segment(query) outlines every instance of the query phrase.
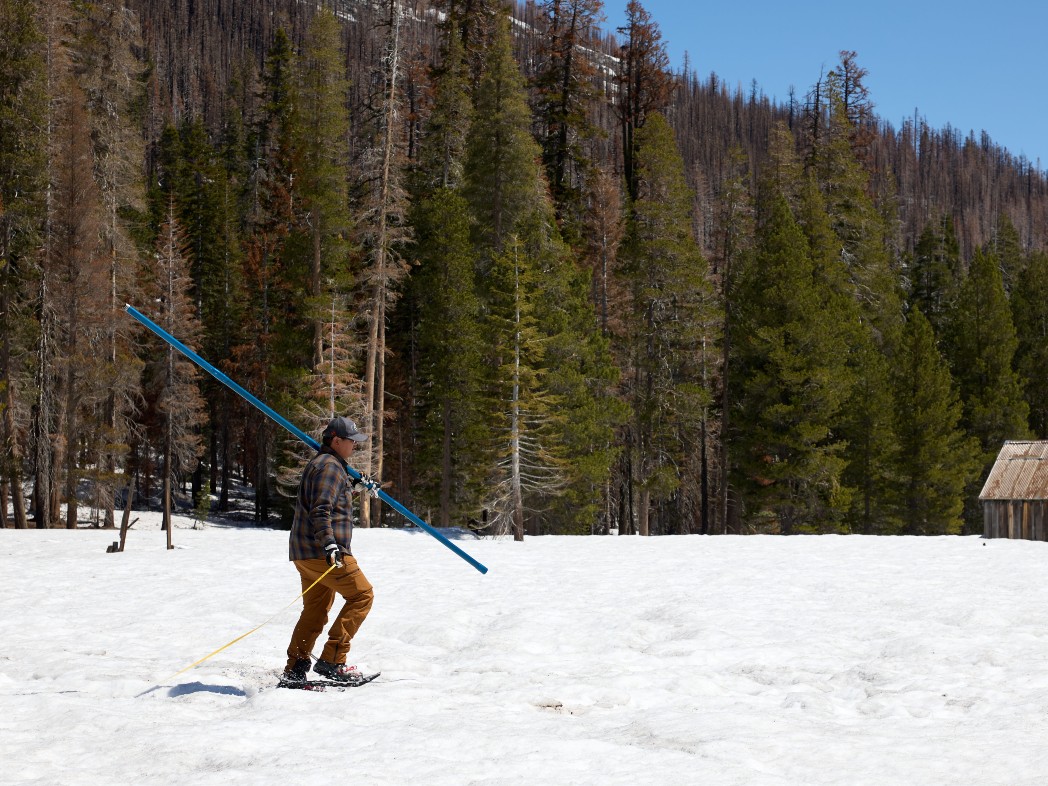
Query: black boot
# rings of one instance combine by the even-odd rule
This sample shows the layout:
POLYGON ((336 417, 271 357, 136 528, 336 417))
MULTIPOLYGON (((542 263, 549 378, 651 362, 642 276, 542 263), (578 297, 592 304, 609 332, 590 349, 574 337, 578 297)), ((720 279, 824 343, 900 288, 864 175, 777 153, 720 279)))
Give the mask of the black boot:
POLYGON ((306 681, 311 663, 309 659, 297 659, 293 666, 286 668, 283 675, 283 679, 288 682, 293 682, 297 683, 306 681))
POLYGON ((335 664, 322 660, 318 660, 314 666, 314 671, 318 674, 326 678, 335 682, 352 683, 361 681, 362 676, 355 666, 348 666, 344 664, 335 664))

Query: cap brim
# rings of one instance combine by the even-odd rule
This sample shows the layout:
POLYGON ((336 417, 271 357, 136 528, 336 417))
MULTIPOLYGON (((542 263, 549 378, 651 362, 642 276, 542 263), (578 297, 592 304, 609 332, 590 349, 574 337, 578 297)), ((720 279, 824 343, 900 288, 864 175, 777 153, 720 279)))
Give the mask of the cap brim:
POLYGON ((360 432, 356 432, 347 438, 357 442, 362 442, 368 440, 369 436, 360 432))

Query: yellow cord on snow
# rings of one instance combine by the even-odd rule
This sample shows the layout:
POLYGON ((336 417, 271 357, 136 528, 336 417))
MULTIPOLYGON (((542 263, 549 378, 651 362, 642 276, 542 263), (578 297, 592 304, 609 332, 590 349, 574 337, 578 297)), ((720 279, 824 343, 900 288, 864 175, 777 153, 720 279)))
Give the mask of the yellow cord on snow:
POLYGON ((280 614, 300 599, 328 575, 334 569, 335 565, 331 565, 320 577, 288 604, 277 612, 264 622, 193 663, 177 672, 167 679, 168 681, 197 666, 241 640, 252 634, 273 620, 280 614))

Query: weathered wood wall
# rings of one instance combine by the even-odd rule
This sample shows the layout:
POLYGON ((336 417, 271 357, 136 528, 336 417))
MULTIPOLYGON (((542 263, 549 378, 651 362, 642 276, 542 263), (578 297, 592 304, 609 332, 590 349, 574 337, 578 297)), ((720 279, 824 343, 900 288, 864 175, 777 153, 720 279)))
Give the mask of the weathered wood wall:
POLYGON ((984 518, 984 538, 1003 538, 1048 541, 1048 500, 983 500, 984 518))

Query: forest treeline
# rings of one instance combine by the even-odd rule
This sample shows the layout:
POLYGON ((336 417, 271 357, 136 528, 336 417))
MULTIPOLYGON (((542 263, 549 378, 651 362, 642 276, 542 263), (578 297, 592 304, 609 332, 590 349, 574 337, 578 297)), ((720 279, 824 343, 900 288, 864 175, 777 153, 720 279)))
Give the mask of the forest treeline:
MULTIPOLYGON (((1048 437, 1048 186, 1040 168, 981 138, 907 121, 899 131, 878 118, 855 51, 784 103, 670 66, 661 30, 639 1, 628 0, 624 28, 604 32, 602 0, 548 0, 509 9, 501 0, 306 4, 282 0, 163 2, 159 0, 0 0, 0 509, 16 527, 112 525, 136 503, 162 506, 166 524, 179 491, 200 509, 229 509, 234 482, 251 485, 258 522, 286 521, 304 448, 123 314, 129 302, 301 427, 316 433, 333 414, 347 414, 374 437, 354 464, 438 526, 471 526, 493 534, 836 532, 935 534, 982 530, 976 495, 1003 440, 1048 437)), ((364 525, 400 525, 376 500, 362 500, 364 525)))

